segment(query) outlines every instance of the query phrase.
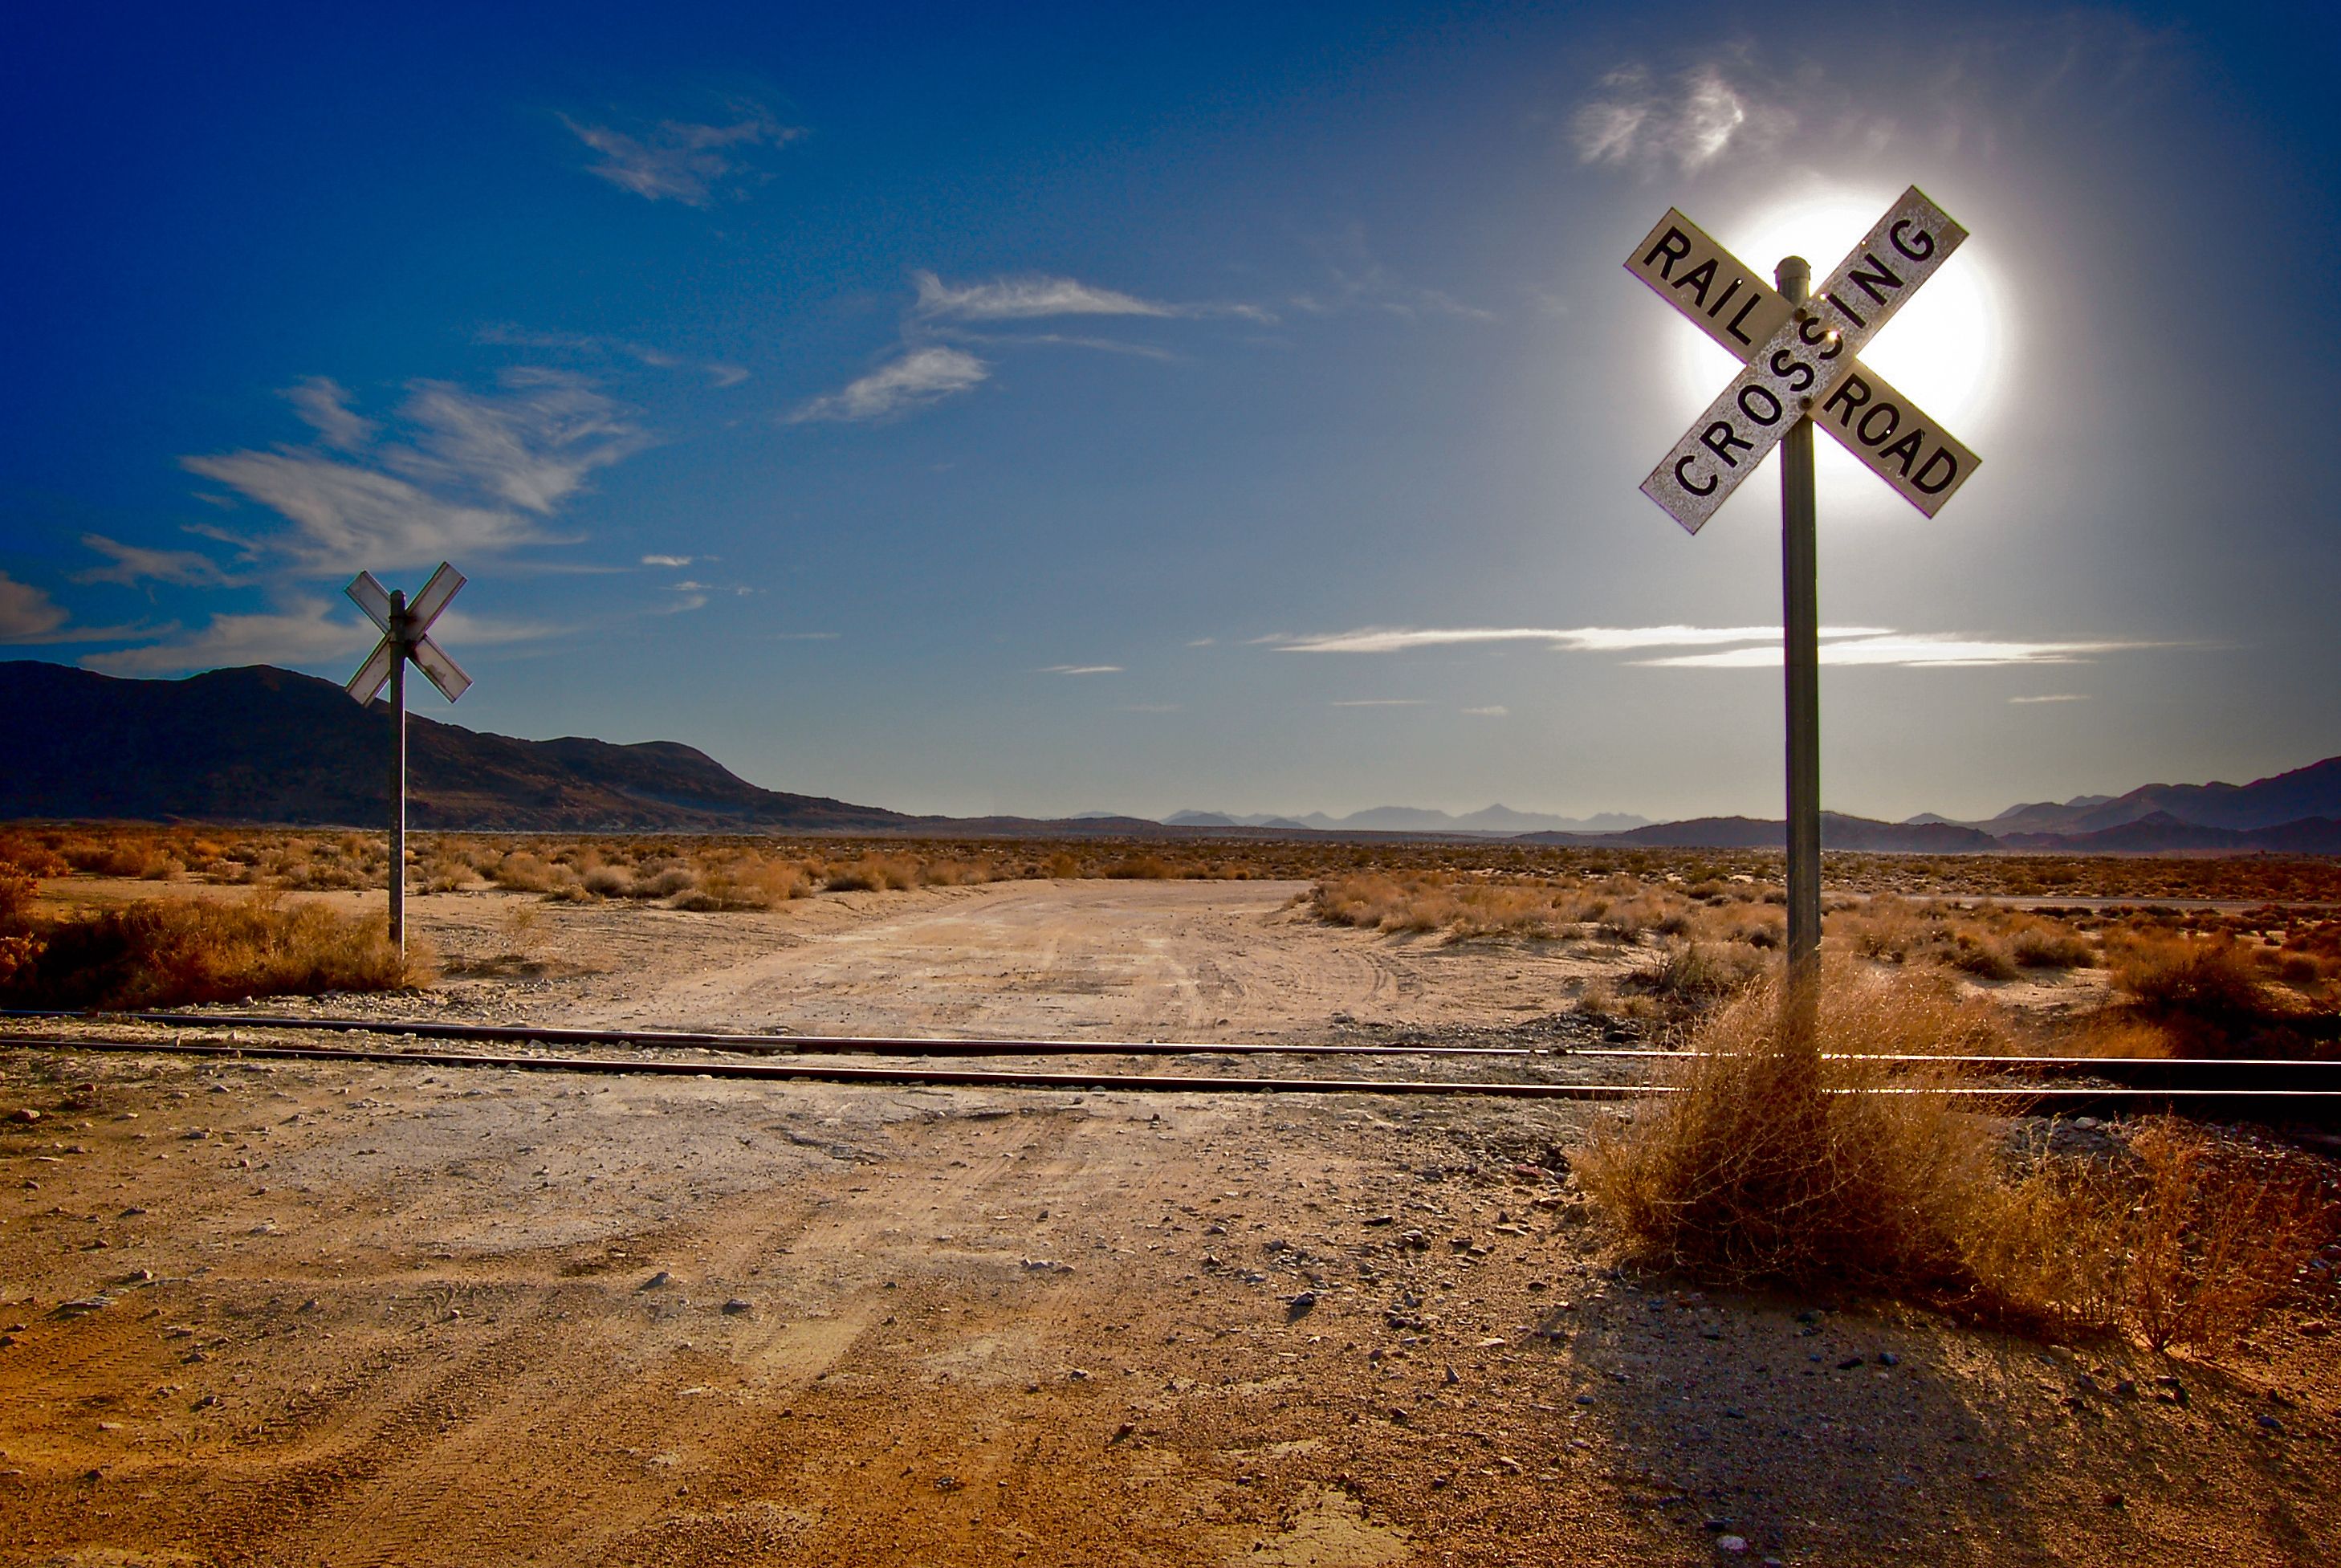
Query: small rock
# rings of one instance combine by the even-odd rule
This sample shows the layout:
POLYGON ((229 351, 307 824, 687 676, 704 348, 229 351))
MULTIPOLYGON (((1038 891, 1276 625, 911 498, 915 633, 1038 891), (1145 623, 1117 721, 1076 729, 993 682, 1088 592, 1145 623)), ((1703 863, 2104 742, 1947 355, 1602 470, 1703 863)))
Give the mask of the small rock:
POLYGON ((22 1107, 9 1114, 8 1120, 14 1123, 28 1124, 36 1123, 41 1120, 42 1114, 38 1110, 29 1107, 22 1107))
POLYGON ((1744 1537, 1732 1533, 1725 1533, 1716 1537, 1715 1545, 1719 1552, 1735 1554, 1743 1553, 1748 1550, 1748 1543, 1744 1537))
POLYGON ((733 1297, 727 1299, 722 1304, 721 1311, 727 1315, 737 1315, 748 1313, 752 1310, 752 1303, 742 1298, 733 1297))
POLYGON ((1119 1443, 1126 1440, 1135 1433, 1136 1427, 1133 1422, 1125 1421, 1119 1425, 1109 1441, 1109 1446, 1119 1443))
POLYGON ((2119 1491, 2107 1491, 2103 1495, 2102 1500, 2103 1505, 2110 1509, 2123 1509, 2127 1507, 2127 1495, 2119 1491))
POLYGON ((1858 1368, 1865 1364, 1865 1357, 1856 1355, 1844 1358, 1838 1361, 1837 1364, 1838 1370, 1850 1370, 1858 1368))
POLYGON ((102 1311, 112 1306, 114 1303, 110 1297, 101 1294, 62 1302, 54 1311, 52 1315, 62 1317, 75 1317, 102 1311))
POLYGON ((1876 1359, 1880 1365, 1887 1367, 1894 1367, 1899 1364, 1898 1355, 1895 1353, 1889 1351, 1880 1353, 1876 1359))
POLYGON ((2256 1418, 2256 1424, 2269 1432, 2280 1434, 2286 1432, 2286 1427, 2280 1418, 2266 1413, 2260 1413, 2256 1418))
POLYGON ((1314 1309, 1320 1301, 1315 1291, 1304 1290, 1289 1298, 1287 1303, 1289 1319, 1298 1319, 1314 1309))
POLYGON ((657 1272, 638 1287, 638 1291, 646 1291, 659 1288, 670 1283, 672 1277, 669 1271, 662 1270, 657 1272))
POLYGON ((1459 1386, 1461 1380, 1453 1366, 1449 1364, 1445 1367, 1442 1381, 1446 1386, 1459 1386))

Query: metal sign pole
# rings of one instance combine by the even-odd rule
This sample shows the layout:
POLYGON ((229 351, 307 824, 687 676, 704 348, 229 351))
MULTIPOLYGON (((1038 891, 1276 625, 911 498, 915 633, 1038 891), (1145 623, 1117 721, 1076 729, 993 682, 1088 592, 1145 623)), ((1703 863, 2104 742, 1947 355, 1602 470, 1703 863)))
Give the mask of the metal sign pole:
POLYGON ((404 692, 404 667, 411 659, 449 702, 458 701, 472 680, 432 637, 430 629, 467 579, 443 561, 411 604, 403 591, 386 591, 370 572, 362 571, 344 591, 383 634, 380 641, 344 688, 355 701, 367 705, 388 684, 393 727, 389 875, 389 927, 391 941, 403 959, 404 953, 404 927, 407 719, 404 692))
POLYGON ((407 661, 404 653, 407 615, 405 594, 401 589, 391 594, 392 638, 399 644, 399 656, 394 660, 390 675, 392 717, 393 728, 392 792, 389 844, 389 933, 392 944, 403 959, 404 953, 405 836, 405 794, 407 736, 404 673, 407 661))
MULTIPOLYGON (((1786 738, 1788 955, 1790 989, 1800 1034, 1818 972, 1821 924, 1817 513, 1812 421, 1808 414, 1798 417, 1782 440, 1782 526, 1786 738)), ((1810 267, 1802 257, 1791 256, 1781 260, 1776 272, 1777 285, 1800 321, 1807 318, 1810 267)))

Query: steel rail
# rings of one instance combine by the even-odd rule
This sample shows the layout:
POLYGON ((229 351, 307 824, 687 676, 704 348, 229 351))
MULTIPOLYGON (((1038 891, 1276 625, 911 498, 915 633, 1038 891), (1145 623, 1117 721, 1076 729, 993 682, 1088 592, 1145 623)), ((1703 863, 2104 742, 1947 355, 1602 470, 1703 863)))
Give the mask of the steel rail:
POLYGON ((656 1030, 618 1030, 518 1023, 479 1024, 437 1021, 216 1014, 200 1014, 161 1011, 103 1014, 28 1009, 0 1011, 0 1018, 78 1021, 97 1024, 130 1022, 174 1027, 287 1029, 413 1035, 418 1038, 484 1041, 540 1041, 551 1044, 635 1045, 798 1054, 838 1053, 902 1055, 1175 1055, 1413 1056, 1528 1058, 1539 1054, 1528 1047, 1099 1041, 947 1037, 791 1035, 656 1030))
MULTIPOLYGON (((1312 1078, 1269 1078, 897 1066, 862 1066, 833 1062, 746 1062, 624 1056, 495 1055, 467 1052, 198 1041, 164 1041, 0 1032, 0 1046, 200 1058, 411 1064, 447 1068, 800 1082, 1182 1094, 1312 1093, 1611 1102, 1677 1093, 1672 1085, 1312 1078)), ((1887 1086, 1856 1093, 1938 1094, 1976 1111, 2017 1114, 2132 1113, 2164 1110, 2200 1116, 2316 1122, 2341 1116, 2341 1090, 2002 1086, 1887 1086)))

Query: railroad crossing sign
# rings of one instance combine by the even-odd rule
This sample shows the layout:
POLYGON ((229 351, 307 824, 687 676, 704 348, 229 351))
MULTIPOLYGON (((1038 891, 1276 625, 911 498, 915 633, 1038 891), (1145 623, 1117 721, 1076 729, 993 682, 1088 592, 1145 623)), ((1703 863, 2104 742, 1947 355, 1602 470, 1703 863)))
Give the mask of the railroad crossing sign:
POLYGON ((1927 515, 1933 516, 1978 465, 1977 456, 1856 357, 1858 350, 1941 265, 1967 233, 1913 186, 1889 209, 1807 305, 1788 301, 1675 209, 1669 211, 1627 261, 1627 267, 1743 362, 1745 367, 1640 487, 1694 534, 1802 414, 1808 414, 1867 466, 1927 515))
POLYGON ((1783 643, 1787 730, 1788 1025, 1792 1037, 1811 1041, 1821 928, 1817 534, 1811 429, 1817 422, 1905 498, 1931 518, 1978 465, 1977 456, 1857 358, 1859 351, 1965 240, 1967 232, 1914 186, 1906 191, 1809 298, 1810 265, 1800 257, 1783 258, 1777 270, 1778 293, 1674 208, 1629 256, 1626 267, 1742 361, 1743 367, 1639 487, 1694 535, 1776 444, 1782 447, 1783 643))
POLYGON ((410 659, 451 703, 459 699, 472 684, 471 679, 426 634, 467 579, 450 564, 443 562, 411 604, 403 591, 386 591, 370 572, 362 571, 344 591, 382 631, 382 638, 345 688, 360 704, 370 704, 387 681, 390 688, 394 729, 389 875, 389 919, 391 941, 403 954, 405 857, 405 784, 407 740, 404 672, 410 659))

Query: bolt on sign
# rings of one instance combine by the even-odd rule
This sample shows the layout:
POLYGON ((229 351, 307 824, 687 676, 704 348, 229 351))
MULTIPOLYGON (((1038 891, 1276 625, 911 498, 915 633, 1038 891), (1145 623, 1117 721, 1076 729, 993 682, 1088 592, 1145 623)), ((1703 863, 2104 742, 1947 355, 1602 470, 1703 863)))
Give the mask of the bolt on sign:
POLYGON ((1903 195, 1805 305, 1793 305, 1677 210, 1669 210, 1629 258, 1626 267, 1744 364, 1744 367, 1644 483, 1641 489, 1694 534, 1801 415, 1810 417, 1904 498, 1931 518, 1977 468, 1976 455, 1857 357, 1859 350, 1947 260, 1967 233, 1913 186, 1903 195))

